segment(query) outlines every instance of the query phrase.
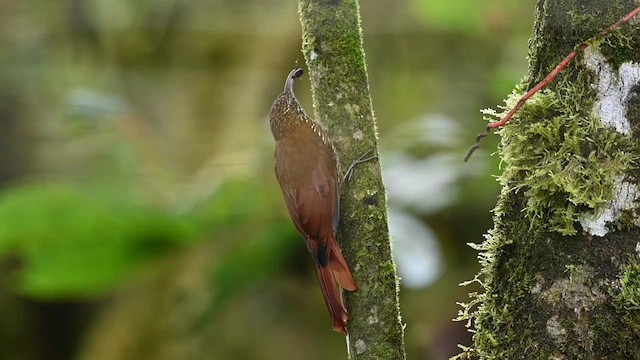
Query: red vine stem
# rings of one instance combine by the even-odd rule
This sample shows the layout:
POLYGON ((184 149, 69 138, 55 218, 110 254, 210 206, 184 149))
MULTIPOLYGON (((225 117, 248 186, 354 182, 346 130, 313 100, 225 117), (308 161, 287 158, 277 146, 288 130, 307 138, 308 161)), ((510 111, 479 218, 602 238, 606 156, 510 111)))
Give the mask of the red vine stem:
POLYGON ((561 71, 565 69, 572 60, 576 57, 577 53, 583 51, 588 45, 588 43, 598 38, 604 38, 624 24, 628 22, 640 13, 640 6, 610 26, 596 35, 581 43, 552 70, 542 81, 537 84, 521 97, 513 108, 506 114, 502 120, 488 124, 484 133, 478 134, 476 142, 469 150, 464 159, 465 163, 479 146, 480 141, 490 133, 490 129, 498 128, 504 126, 526 102, 530 98, 539 91, 548 85, 561 71))
POLYGON ((502 120, 486 125, 491 128, 497 128, 505 125, 513 116, 526 102, 530 98, 536 93, 548 85, 575 57, 578 51, 582 51, 588 45, 585 43, 581 43, 576 50, 572 52, 564 59, 540 82, 532 88, 520 98, 516 104, 507 114, 502 120))

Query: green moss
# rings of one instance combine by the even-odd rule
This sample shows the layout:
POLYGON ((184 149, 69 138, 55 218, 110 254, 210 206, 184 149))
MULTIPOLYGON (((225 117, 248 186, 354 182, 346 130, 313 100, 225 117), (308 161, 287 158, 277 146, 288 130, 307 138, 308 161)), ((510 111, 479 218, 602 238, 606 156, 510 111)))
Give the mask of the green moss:
MULTIPOLYGON (((634 0, 617 0, 613 1, 591 0, 546 0, 538 2, 536 14, 536 24, 530 45, 529 53, 530 63, 528 76, 532 85, 542 80, 563 58, 577 47, 580 43, 589 39, 608 27, 637 6, 634 0)), ((636 31, 633 26, 626 24, 620 30, 630 33, 636 31)), ((619 59, 624 59, 623 55, 617 50, 611 49, 620 55, 619 59)), ((608 37, 616 36, 615 32, 608 37)))
POLYGON ((483 245, 482 261, 486 264, 483 271, 483 281, 486 288, 486 293, 477 295, 475 300, 481 304, 475 316, 475 328, 474 343, 476 351, 487 359, 506 359, 517 358, 517 353, 533 344, 518 344, 519 339, 532 339, 532 336, 523 336, 522 331, 526 332, 533 328, 530 323, 530 319, 523 310, 526 309, 526 297, 531 291, 534 286, 535 281, 528 276, 526 267, 520 266, 518 263, 506 260, 521 250, 520 248, 507 243, 504 237, 495 231, 491 231, 483 245), (501 289, 500 296, 496 296, 495 289, 501 289), (495 276, 495 274, 510 274, 507 276, 495 276), (522 281, 513 281, 513 279, 522 279, 522 281))
POLYGON ((607 37, 601 40, 598 46, 603 55, 607 58, 609 63, 616 69, 623 63, 631 61, 636 62, 640 62, 640 52, 636 49, 640 48, 640 41, 636 34, 639 29, 629 26, 625 26, 614 32, 607 37))
POLYGON ((617 213, 614 221, 608 224, 608 227, 617 231, 629 231, 638 225, 636 225, 638 216, 635 209, 626 209, 628 210, 623 210, 617 213))
MULTIPOLYGON (((509 124, 499 131, 502 138, 499 152, 505 168, 500 178, 502 192, 494 212, 495 225, 481 245, 476 245, 482 269, 474 280, 483 287, 485 293, 472 293, 470 302, 463 305, 458 320, 467 320, 467 326, 474 328, 473 347, 464 349, 456 359, 517 359, 526 354, 527 358, 542 359, 560 358, 575 359, 599 358, 620 359, 640 359, 637 345, 640 341, 640 311, 633 307, 638 298, 637 268, 628 267, 616 284, 615 274, 629 249, 627 241, 636 241, 633 234, 610 233, 603 242, 577 234, 575 223, 582 214, 599 210, 613 199, 615 179, 625 175, 633 181, 637 171, 637 134, 632 138, 605 127, 592 113, 596 97, 592 72, 582 66, 580 55, 543 91, 532 97, 509 124), (609 287, 618 297, 615 307, 608 292, 609 287)), ((605 2, 569 0, 538 1, 536 25, 530 49, 529 83, 518 87, 508 98, 504 109, 511 109, 529 86, 543 79, 554 66, 580 43, 615 21, 628 11, 619 7, 634 7, 632 1, 605 2)), ((606 39, 592 42, 616 65, 626 61, 638 59, 638 44, 628 37, 638 38, 636 30, 617 33, 606 39)), ((618 218, 616 226, 638 233, 633 211, 628 211, 618 218)), ((485 113, 493 122, 505 113, 486 109, 485 113)), ((632 117, 633 105, 627 117, 632 117)))
POLYGON ((613 298, 612 307, 617 316, 611 316, 605 313, 593 320, 593 328, 595 332, 605 334, 616 334, 616 341, 607 341, 608 337, 603 337, 604 341, 597 341, 593 346, 600 351, 605 351, 615 355, 615 358, 634 359, 640 359, 640 353, 637 346, 640 341, 640 263, 635 259, 630 261, 622 272, 618 279, 619 283, 614 283, 610 290, 611 295, 613 298))
MULTIPOLYGON (((556 355, 535 341, 551 341, 562 351, 581 348, 584 343, 595 348, 602 345, 593 335, 589 324, 570 321, 571 315, 558 317, 554 323, 539 309, 537 300, 556 308, 575 302, 584 313, 600 313, 606 296, 591 275, 593 268, 581 264, 565 266, 577 247, 570 241, 560 241, 563 236, 576 233, 574 223, 582 211, 595 211, 612 199, 614 178, 633 166, 635 158, 630 155, 634 150, 634 140, 604 127, 599 120, 582 109, 592 109, 594 94, 589 89, 589 75, 578 75, 575 70, 566 78, 575 81, 561 80, 555 91, 548 90, 533 97, 514 120, 501 131, 503 138, 501 149, 503 161, 508 165, 501 177, 502 193, 495 210, 495 227, 476 249, 480 251, 481 272, 474 281, 481 284, 487 292, 471 294, 472 300, 461 312, 459 320, 475 320, 474 347, 466 349, 458 358, 506 359, 517 358, 524 352, 535 351, 535 358, 548 358, 556 355), (537 332, 541 322, 547 326, 544 336, 537 332), (533 274, 545 274, 543 278, 533 274)), ((511 108, 520 96, 521 90, 517 90, 507 101, 507 107, 511 108)), ((608 325, 604 315, 600 326, 608 325)), ((612 354, 624 353, 619 349, 612 354)))
MULTIPOLYGON (((618 305, 621 310, 636 311, 640 311, 640 263, 636 260, 632 260, 627 266, 620 279, 620 293, 618 297, 618 305)), ((640 312, 636 315, 640 316, 640 312)), ((640 322, 636 323, 640 326, 640 322)))
MULTIPOLYGON (((502 136, 501 153, 503 161, 508 165, 501 178, 502 185, 514 192, 523 192, 527 200, 526 211, 533 227, 536 223, 547 224, 550 229, 564 235, 572 235, 576 233, 574 224, 583 211, 595 211, 613 198, 614 179, 632 166, 636 158, 632 154, 636 145, 632 139, 604 126, 591 112, 595 95, 590 84, 592 80, 588 72, 574 69, 559 82, 554 91, 546 89, 532 97, 516 116, 509 125, 499 131, 502 136)), ((518 88, 505 102, 508 109, 513 107, 522 94, 522 88, 518 88)), ((503 115, 491 110, 485 110, 485 114, 498 117, 503 115)))
MULTIPOLYGON (((502 137, 500 152, 506 167, 500 178, 502 193, 495 210, 495 227, 476 249, 480 251, 481 272, 475 280, 485 288, 484 294, 471 294, 472 299, 460 313, 459 320, 475 320, 474 347, 466 349, 458 358, 507 359, 517 358, 523 353, 535 354, 535 358, 545 359, 559 354, 549 353, 551 348, 536 342, 541 341, 553 342, 558 350, 583 349, 582 345, 599 346, 588 324, 571 321, 570 313, 550 321, 538 302, 561 308, 575 299, 590 299, 587 303, 574 302, 586 313, 595 313, 603 306, 605 293, 590 275, 590 267, 579 264, 565 266, 577 247, 570 241, 560 241, 564 236, 576 234, 575 222, 584 211, 596 211, 611 200, 614 194, 614 180, 635 165, 635 140, 605 127, 591 112, 595 97, 592 75, 580 66, 571 66, 554 85, 553 90, 546 90, 534 96, 508 125, 500 130, 502 137)), ((520 86, 506 101, 505 109, 511 109, 524 92, 520 86)), ((491 110, 486 110, 492 121, 504 114, 491 110)), ((582 354, 573 354, 576 359, 582 354)))
MULTIPOLYGON (((526 264, 510 260, 522 256, 524 252, 537 248, 540 252, 546 251, 539 247, 533 247, 532 244, 540 240, 525 235, 529 233, 528 225, 510 229, 518 235, 506 237, 503 232, 504 226, 497 226, 486 235, 486 239, 482 244, 473 246, 479 253, 482 270, 476 278, 466 284, 477 282, 485 289, 485 293, 471 293, 471 303, 464 304, 457 320, 468 320, 467 326, 471 326, 471 319, 475 321, 474 347, 466 349, 454 359, 517 359, 523 352, 536 347, 532 334, 527 335, 533 328, 534 319, 528 311, 531 305, 527 298, 534 290, 537 279, 531 277, 531 268, 547 267, 545 257, 534 253, 530 255, 531 261, 526 264), (513 238, 524 238, 527 243, 515 244, 509 240, 513 238), (495 293, 496 289, 500 289, 500 294, 495 293)), ((504 210, 521 208, 522 204, 518 204, 513 192, 506 192, 505 187, 495 211, 496 224, 523 224, 514 220, 513 213, 504 210)), ((521 214, 516 212, 516 216, 521 214)))

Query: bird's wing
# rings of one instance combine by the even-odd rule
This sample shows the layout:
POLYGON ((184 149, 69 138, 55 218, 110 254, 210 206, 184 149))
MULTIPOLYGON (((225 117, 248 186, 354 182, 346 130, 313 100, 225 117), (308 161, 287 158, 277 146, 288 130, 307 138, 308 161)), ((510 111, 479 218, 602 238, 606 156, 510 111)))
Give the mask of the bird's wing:
MULTIPOLYGON (((322 273, 321 285, 326 276, 326 271, 330 270, 334 278, 345 290, 354 291, 357 287, 335 238, 335 232, 339 219, 339 197, 337 164, 332 147, 324 142, 303 143, 297 140, 305 137, 289 137, 278 141, 276 148, 276 175, 281 186, 289 213, 296 227, 303 237, 310 253, 319 267, 325 268, 322 273)), ((328 290, 322 289, 326 299, 329 295, 328 290)))
POLYGON ((327 243, 333 235, 334 228, 333 226, 336 209, 336 200, 337 186, 335 178, 329 174, 320 165, 311 172, 311 180, 308 185, 299 187, 288 187, 284 195, 288 210, 293 221, 299 231, 305 238, 310 251, 318 255, 320 263, 326 264, 327 243))
POLYGON ((306 238, 309 251, 318 256, 319 262, 326 266, 327 243, 332 236, 337 224, 338 208, 338 188, 336 162, 330 145, 319 142, 302 144, 294 139, 292 140, 283 140, 276 148, 276 174, 280 183, 289 213, 299 232, 306 238))

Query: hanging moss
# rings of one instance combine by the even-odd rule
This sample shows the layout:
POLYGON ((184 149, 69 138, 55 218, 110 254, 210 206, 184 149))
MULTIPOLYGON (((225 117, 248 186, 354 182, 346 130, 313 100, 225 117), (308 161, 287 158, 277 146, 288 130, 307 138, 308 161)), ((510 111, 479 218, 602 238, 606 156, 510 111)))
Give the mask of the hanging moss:
MULTIPOLYGON (((547 228, 565 235, 572 235, 576 233, 575 223, 579 215, 588 210, 596 211, 599 207, 608 203, 613 198, 615 178, 631 167, 636 159, 633 154, 636 144, 631 138, 604 126, 600 120, 590 113, 595 97, 590 73, 575 69, 560 81, 555 90, 544 90, 531 98, 509 125, 500 130, 502 141, 500 149, 503 162, 507 164, 505 171, 500 178, 501 184, 510 191, 523 193, 526 200, 526 212, 533 226, 538 223, 548 224, 547 228)), ((523 93, 520 86, 505 101, 507 109, 512 108, 523 93)), ((503 115, 487 109, 485 114, 498 116, 503 115)))

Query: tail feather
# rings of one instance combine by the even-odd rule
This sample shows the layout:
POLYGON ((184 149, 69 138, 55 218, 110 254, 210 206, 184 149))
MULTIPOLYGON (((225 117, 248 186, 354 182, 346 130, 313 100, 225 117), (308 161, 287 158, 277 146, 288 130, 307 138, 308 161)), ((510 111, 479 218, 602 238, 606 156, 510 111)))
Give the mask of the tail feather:
POLYGON ((344 305, 338 284, 347 291, 355 291, 357 286, 354 280, 338 245, 335 239, 330 239, 329 244, 328 262, 325 267, 316 263, 316 273, 318 278, 325 302, 333 320, 333 329, 346 335, 348 331, 346 326, 346 322, 351 319, 344 305))
POLYGON ((333 320, 333 329, 337 332, 341 332, 346 335, 348 331, 346 326, 346 322, 351 319, 342 301, 341 294, 335 279, 333 270, 327 266, 316 266, 315 269, 325 302, 333 320))
POLYGON ((331 242, 330 248, 331 247, 329 255, 328 264, 334 274, 335 279, 339 283, 341 287, 348 291, 353 291, 357 290, 357 285, 354 280, 338 245, 335 240, 331 242))

